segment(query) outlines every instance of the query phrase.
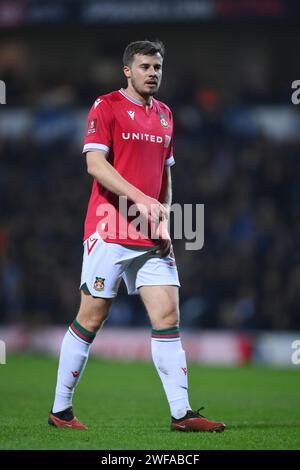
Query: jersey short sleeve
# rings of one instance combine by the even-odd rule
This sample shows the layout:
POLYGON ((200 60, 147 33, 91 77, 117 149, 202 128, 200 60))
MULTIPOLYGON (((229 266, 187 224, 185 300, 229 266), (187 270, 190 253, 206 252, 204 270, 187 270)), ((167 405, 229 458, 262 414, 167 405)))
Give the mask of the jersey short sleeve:
POLYGON ((87 121, 87 125, 85 137, 84 142, 83 153, 90 151, 96 150, 100 150, 104 151, 108 153, 112 143, 112 138, 113 116, 111 108, 109 104, 105 99, 98 98, 93 105, 90 110, 87 121))
POLYGON ((172 135, 171 140, 168 149, 167 154, 165 160, 165 166, 171 166, 175 164, 174 154, 173 149, 173 137, 172 135))
POLYGON ((175 164, 174 154, 173 147, 173 117, 171 112, 169 109, 169 118, 171 122, 172 128, 172 133, 168 147, 165 159, 165 166, 171 166, 175 164))

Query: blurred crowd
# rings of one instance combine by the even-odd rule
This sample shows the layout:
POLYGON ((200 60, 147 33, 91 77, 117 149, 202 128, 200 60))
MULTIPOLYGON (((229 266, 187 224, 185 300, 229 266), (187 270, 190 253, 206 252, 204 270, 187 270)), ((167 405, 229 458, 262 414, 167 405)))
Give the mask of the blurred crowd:
MULTIPOLYGON (((242 330, 269 329, 279 330, 300 329, 300 253, 298 240, 300 235, 300 143, 296 141, 277 141, 261 133, 247 134, 231 130, 226 119, 226 110, 218 91, 210 85, 191 80, 187 87, 187 77, 167 98, 168 105, 173 109, 175 124, 175 165, 172 170, 173 180, 173 202, 205 204, 205 246, 199 251, 185 251, 185 241, 173 241, 181 283, 181 322, 184 327, 217 328, 242 330)), ((30 129, 0 135, 0 323, 19 322, 29 324, 65 323, 73 319, 79 304, 79 285, 82 256, 82 242, 83 224, 92 181, 87 174, 81 148, 88 107, 98 95, 117 88, 117 81, 97 84, 95 80, 65 82, 49 76, 36 87, 29 81, 20 85, 17 74, 7 68, 3 77, 9 85, 7 102, 11 107, 23 105, 16 112, 31 109, 34 121, 30 129), (74 116, 82 127, 74 124, 74 116)), ((128 297, 123 285, 108 321, 111 325, 143 325, 149 323, 138 296, 128 297)), ((251 94, 252 103, 264 99, 261 93, 251 94)), ((240 101, 248 105, 249 97, 240 96, 240 101)), ((106 76, 118 76, 112 69, 106 76)), ((265 97, 270 104, 271 96, 265 97)))

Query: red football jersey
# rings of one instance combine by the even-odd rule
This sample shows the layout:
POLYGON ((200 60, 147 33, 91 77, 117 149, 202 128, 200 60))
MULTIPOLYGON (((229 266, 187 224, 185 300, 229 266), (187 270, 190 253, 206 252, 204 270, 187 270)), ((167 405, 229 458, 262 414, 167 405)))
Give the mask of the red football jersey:
MULTIPOLYGON (((94 150, 105 150, 108 162, 116 169, 123 178, 147 195, 158 200, 161 188, 164 166, 170 166, 174 164, 173 149, 173 122, 171 110, 163 103, 153 98, 148 106, 128 95, 125 90, 121 89, 95 99, 96 100, 89 113, 87 128, 83 153, 94 150)), ((123 217, 123 211, 119 211, 119 197, 105 188, 95 178, 93 185, 86 217, 84 239, 88 239, 97 229, 104 241, 128 245, 151 246, 156 245, 156 241, 151 239, 151 231, 145 232, 137 222, 138 213, 123 217)), ((128 207, 133 203, 128 200, 128 207)))

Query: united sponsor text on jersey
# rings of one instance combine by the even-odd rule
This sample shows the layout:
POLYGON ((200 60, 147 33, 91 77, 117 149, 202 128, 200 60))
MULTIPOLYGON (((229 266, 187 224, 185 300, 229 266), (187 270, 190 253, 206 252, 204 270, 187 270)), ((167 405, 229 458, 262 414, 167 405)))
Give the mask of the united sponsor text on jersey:
POLYGON ((171 139, 171 136, 167 135, 166 134, 164 140, 162 136, 154 135, 152 135, 144 133, 123 132, 121 137, 125 140, 140 140, 149 142, 154 143, 162 143, 165 141, 164 147, 165 146, 166 148, 169 144, 171 139))

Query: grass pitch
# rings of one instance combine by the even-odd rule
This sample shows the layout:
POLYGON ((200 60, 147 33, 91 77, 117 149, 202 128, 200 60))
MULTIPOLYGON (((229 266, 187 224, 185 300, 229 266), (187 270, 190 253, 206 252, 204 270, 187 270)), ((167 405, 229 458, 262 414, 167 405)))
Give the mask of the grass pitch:
POLYGON ((206 367, 190 364, 189 369, 190 400, 194 409, 205 406, 204 414, 209 418, 223 421, 228 425, 225 433, 186 433, 170 432, 168 405, 161 385, 153 365, 144 363, 124 363, 90 359, 83 377, 75 393, 74 406, 77 417, 89 426, 88 432, 54 428, 47 426, 47 415, 52 403, 56 378, 57 360, 46 357, 25 355, 7 358, 7 365, 0 365, 0 449, 90 449, 109 450, 162 449, 166 450, 241 449, 300 449, 300 419, 299 390, 300 380, 299 369, 277 370, 251 366, 236 368, 206 367))

